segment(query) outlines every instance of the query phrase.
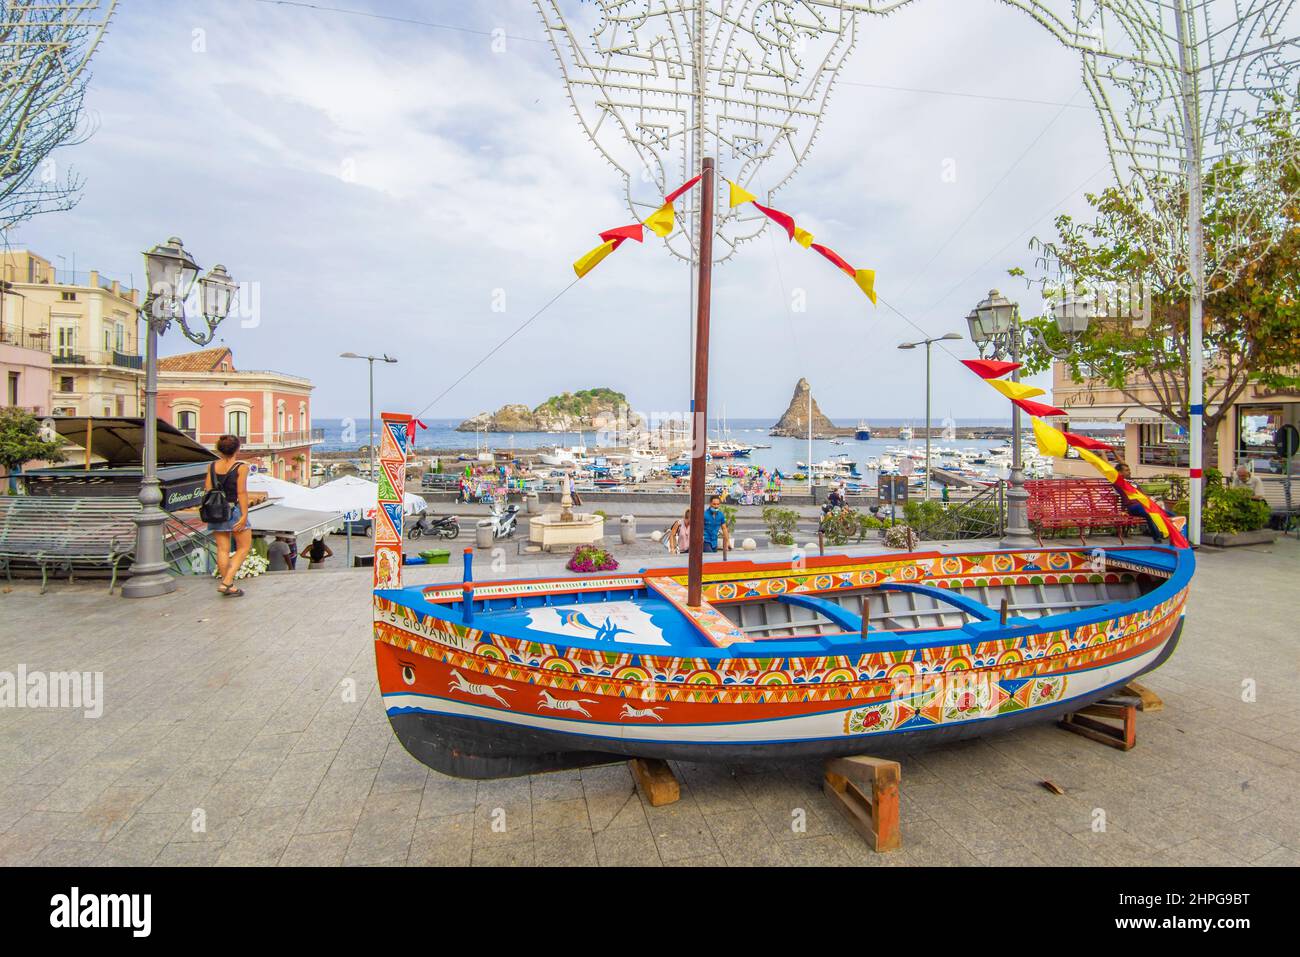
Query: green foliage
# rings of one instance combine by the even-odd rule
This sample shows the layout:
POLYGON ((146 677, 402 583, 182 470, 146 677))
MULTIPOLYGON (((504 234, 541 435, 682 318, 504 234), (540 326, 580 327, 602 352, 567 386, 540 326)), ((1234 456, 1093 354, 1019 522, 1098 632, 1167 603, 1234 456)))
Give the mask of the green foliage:
POLYGON ((64 458, 61 449, 64 443, 61 437, 49 442, 41 438, 39 421, 34 415, 17 407, 0 407, 0 462, 8 471, 13 472, 29 461, 42 460, 59 463, 64 458))
POLYGON ((831 510, 822 516, 819 528, 826 543, 835 546, 845 545, 852 540, 860 538, 861 532, 861 527, 858 515, 853 509, 844 507, 831 510))
POLYGON ((736 521, 738 513, 738 507, 733 505, 723 504, 719 507, 724 514, 726 527, 734 533, 736 526, 736 521))
MULTIPOLYGON (((1210 534, 1230 534, 1261 529, 1267 526, 1272 511, 1266 502, 1254 498, 1249 489, 1223 486, 1220 474, 1218 483, 1212 485, 1207 481, 1201 516, 1203 532, 1210 534)), ((1180 500, 1173 508, 1175 514, 1187 516, 1189 512, 1189 502, 1180 500)))
MULTIPOLYGON (((1204 298, 1205 405, 1219 410, 1205 417, 1205 433, 1210 435, 1251 381, 1273 389, 1300 389, 1300 294, 1300 139, 1289 111, 1279 105, 1256 116, 1241 133, 1239 148, 1207 170, 1204 199, 1204 298)), ((1043 333, 1047 349, 1034 342, 1022 358, 1028 372, 1044 372, 1054 361, 1048 349, 1069 349, 1066 364, 1075 383, 1095 376, 1112 388, 1126 390, 1127 399, 1187 427, 1190 421, 1187 371, 1190 340, 1188 263, 1184 230, 1174 225, 1184 219, 1188 196, 1181 180, 1156 178, 1143 190, 1114 188, 1086 196, 1096 215, 1087 223, 1064 214, 1055 220, 1057 237, 1051 241, 1034 240, 1031 245, 1056 272, 1084 289, 1141 288, 1150 292, 1151 322, 1147 329, 1135 329, 1127 317, 1096 318, 1077 342, 1069 342, 1046 315, 1029 323, 1043 333)))
POLYGON ((535 414, 548 413, 576 416, 587 416, 597 408, 608 408, 627 405, 627 399, 623 393, 604 387, 582 390, 572 393, 567 392, 549 398, 533 410, 535 414))
POLYGON ((771 543, 779 545, 794 545, 794 534, 797 528, 799 516, 795 510, 778 506, 768 506, 762 510, 762 518, 766 526, 771 543))

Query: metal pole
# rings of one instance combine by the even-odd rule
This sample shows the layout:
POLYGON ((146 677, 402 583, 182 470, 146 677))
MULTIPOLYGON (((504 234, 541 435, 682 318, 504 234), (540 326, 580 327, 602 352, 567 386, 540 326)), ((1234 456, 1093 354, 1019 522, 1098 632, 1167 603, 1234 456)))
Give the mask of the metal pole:
POLYGON ((929 502, 931 495, 931 439, 930 435, 931 413, 931 398, 930 394, 931 380, 931 352, 932 340, 927 339, 925 343, 926 349, 926 389, 925 412, 926 433, 925 442, 925 473, 924 500, 929 502))
MULTIPOLYGON (((1033 546, 1037 544, 1028 526, 1027 515, 1027 504, 1028 494, 1024 488, 1021 433, 1022 425, 1020 406, 1013 404, 1012 425, 1012 460, 1007 493, 1007 521, 1006 532, 1000 543, 1001 547, 1010 548, 1033 546)), ((1018 363, 1020 358, 1020 324, 1018 313, 1012 320, 1010 341, 1012 361, 1018 363)), ((1019 368, 1012 370, 1012 382, 1020 382, 1019 368)))
POLYGON ((369 410, 368 415, 369 437, 369 471, 368 478, 372 481, 376 481, 375 468, 374 445, 374 433, 373 428, 374 414, 373 365, 375 360, 373 356, 368 358, 369 374, 369 410))
POLYGON ((705 500, 705 462, 707 451, 707 422, 709 327, 710 312, 714 193, 714 159, 706 156, 702 162, 698 279, 698 289, 692 425, 693 441, 690 495, 691 503, 688 573, 688 606, 699 607, 702 601, 703 523, 705 500))
POLYGON ((1203 212, 1200 120, 1194 71, 1192 42, 1186 0, 1175 0, 1175 10, 1180 68, 1188 189, 1188 215, 1189 271, 1192 283, 1189 292, 1188 406, 1189 416, 1189 504, 1188 539, 1192 546, 1200 545, 1203 484, 1203 434, 1204 394, 1202 357, 1204 281, 1202 219, 1203 212))
MULTIPOLYGON (((176 591, 176 582, 169 572, 164 555, 163 527, 168 517, 161 508, 162 496, 157 475, 157 435, 156 418, 158 334, 151 318, 147 318, 144 426, 143 473, 139 498, 141 509, 135 520, 137 529, 135 554, 130 578, 122 587, 122 596, 129 598, 155 597, 176 591)), ((146 303, 146 310, 152 308, 152 303, 146 303)))

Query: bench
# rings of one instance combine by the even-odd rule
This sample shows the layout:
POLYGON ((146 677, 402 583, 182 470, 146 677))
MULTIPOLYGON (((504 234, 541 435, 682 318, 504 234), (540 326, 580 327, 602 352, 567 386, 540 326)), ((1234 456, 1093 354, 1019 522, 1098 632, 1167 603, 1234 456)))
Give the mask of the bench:
POLYGON ((1086 545, 1085 535, 1099 529, 1113 529, 1123 543, 1125 531, 1130 528, 1146 528, 1146 518, 1129 514, 1119 494, 1111 484, 1103 479, 1060 479, 1027 480, 1024 484, 1029 495, 1028 520, 1042 546, 1042 532, 1060 529, 1077 529, 1081 542, 1086 545))
POLYGON ((1291 478, 1291 501, 1289 509, 1286 501, 1285 478, 1281 476, 1260 476, 1264 501, 1268 503, 1274 527, 1286 529, 1290 527, 1291 523, 1300 512, 1300 473, 1291 478))
POLYGON ((111 571, 109 591, 115 586, 120 563, 134 553, 136 537, 135 517, 141 507, 135 497, 74 497, 27 495, 23 496, 0 496, 0 565, 11 582, 14 567, 39 568, 42 580, 42 594, 46 592, 50 571, 66 571, 70 582, 77 568, 98 567, 111 571))

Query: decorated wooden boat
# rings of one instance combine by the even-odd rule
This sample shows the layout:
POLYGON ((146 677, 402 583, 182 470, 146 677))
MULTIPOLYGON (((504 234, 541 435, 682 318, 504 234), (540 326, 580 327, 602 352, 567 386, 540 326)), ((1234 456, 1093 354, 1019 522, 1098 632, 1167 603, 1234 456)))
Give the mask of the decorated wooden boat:
POLYGON ((409 753, 448 775, 479 778, 509 776, 636 756, 724 761, 884 752, 1003 730, 1079 709, 1161 664, 1177 646, 1194 559, 1190 549, 1121 547, 1100 552, 1072 549, 814 558, 800 564, 713 563, 705 567, 704 599, 697 608, 686 605, 686 570, 675 568, 597 578, 503 581, 375 590, 374 625, 379 684, 392 728, 409 753))

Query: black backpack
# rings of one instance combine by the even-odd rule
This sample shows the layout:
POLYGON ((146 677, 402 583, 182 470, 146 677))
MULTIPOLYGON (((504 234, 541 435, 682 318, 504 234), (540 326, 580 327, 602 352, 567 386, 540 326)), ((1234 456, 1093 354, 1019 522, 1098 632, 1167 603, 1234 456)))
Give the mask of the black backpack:
MULTIPOLYGON (((214 464, 209 467, 212 487, 205 492, 199 508, 199 515, 204 522, 212 524, 220 524, 228 522, 231 518, 234 507, 228 498, 223 487, 225 476, 221 476, 222 483, 219 484, 214 464)), ((232 466, 232 470, 239 468, 239 462, 232 466)))

